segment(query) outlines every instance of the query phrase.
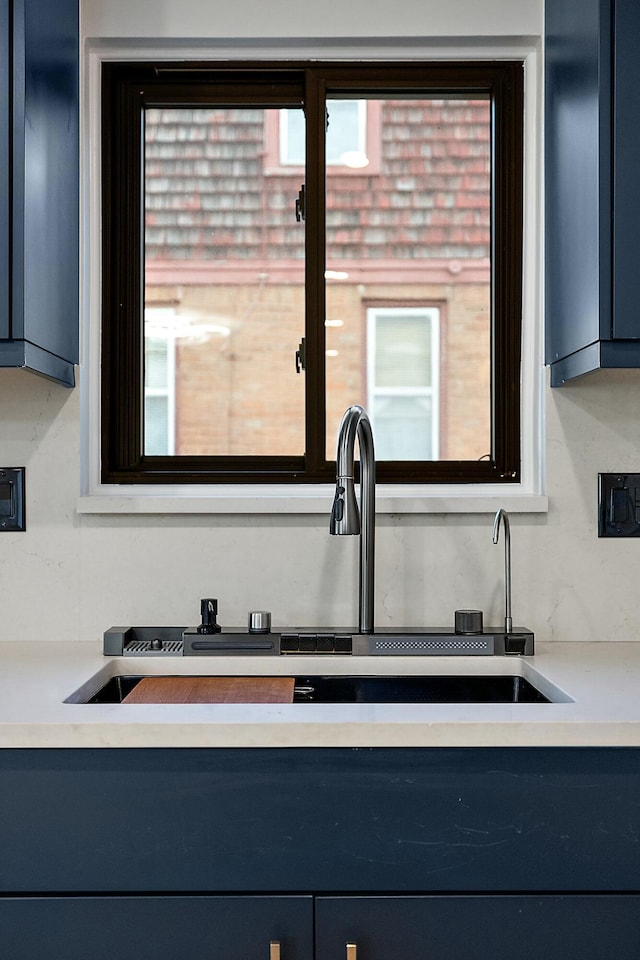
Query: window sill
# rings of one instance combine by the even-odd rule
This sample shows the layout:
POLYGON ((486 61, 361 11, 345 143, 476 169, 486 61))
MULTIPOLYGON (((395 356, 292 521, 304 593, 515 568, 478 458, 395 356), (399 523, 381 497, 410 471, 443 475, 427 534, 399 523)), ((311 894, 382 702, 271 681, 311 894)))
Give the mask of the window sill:
MULTIPOLYGON (((293 489, 283 486, 218 487, 214 492, 210 487, 176 487, 169 490, 165 488, 104 486, 95 493, 78 497, 77 509, 78 514, 112 514, 129 515, 152 514, 198 514, 329 515, 334 489, 332 484, 293 489)), ((468 485, 458 490, 442 487, 406 487, 378 485, 376 492, 376 513, 381 514, 473 514, 492 513, 501 507, 511 513, 547 513, 549 500, 546 495, 526 493, 493 486, 468 485)))

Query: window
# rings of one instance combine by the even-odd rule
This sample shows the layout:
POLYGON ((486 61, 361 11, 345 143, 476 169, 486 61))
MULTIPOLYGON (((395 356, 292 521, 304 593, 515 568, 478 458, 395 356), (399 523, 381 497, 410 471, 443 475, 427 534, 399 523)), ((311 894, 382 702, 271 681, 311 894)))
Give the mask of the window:
POLYGON ((368 410, 374 431, 376 456, 383 461, 431 461, 439 459, 439 312, 437 308, 395 307, 386 308, 378 307, 367 309, 368 410))
POLYGON ((102 480, 111 483, 319 482, 333 479, 336 431, 345 406, 358 402, 368 407, 374 426, 380 482, 513 482, 520 476, 520 327, 522 284, 522 63, 497 62, 441 64, 234 64, 103 64, 103 227, 102 480), (266 162, 275 130, 279 132, 276 163, 266 162), (296 372, 296 352, 304 354, 304 370, 296 372))
POLYGON ((145 428, 144 435, 144 455, 173 455, 175 451, 175 336, 165 328, 154 329, 154 321, 173 320, 173 311, 156 310, 147 310, 145 320, 145 348, 144 417, 145 428), (161 316, 168 313, 168 318, 161 316))
MULTIPOLYGON (((366 128, 366 100, 327 100, 326 119, 326 166, 344 166, 358 169, 368 167, 366 128)), ((304 166, 305 156, 305 124, 303 110, 283 110, 279 113, 280 135, 280 164, 285 165, 293 165, 304 166)))
MULTIPOLYGON (((331 177, 339 175, 379 175, 381 171, 381 105, 377 99, 329 99, 326 104, 325 127, 326 136, 325 157, 327 175, 331 177)), ((270 176, 293 174, 304 177, 306 145, 306 129, 305 114, 302 108, 284 108, 278 111, 266 111, 265 117, 263 166, 265 175, 270 176)))

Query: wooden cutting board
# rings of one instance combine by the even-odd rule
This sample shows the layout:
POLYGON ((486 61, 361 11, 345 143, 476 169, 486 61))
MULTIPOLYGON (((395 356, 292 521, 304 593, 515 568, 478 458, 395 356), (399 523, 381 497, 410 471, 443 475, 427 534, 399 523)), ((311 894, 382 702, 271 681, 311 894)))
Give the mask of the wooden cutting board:
POLYGON ((148 677, 142 679, 124 699, 121 703, 174 704, 193 703, 293 703, 295 678, 291 677, 148 677))

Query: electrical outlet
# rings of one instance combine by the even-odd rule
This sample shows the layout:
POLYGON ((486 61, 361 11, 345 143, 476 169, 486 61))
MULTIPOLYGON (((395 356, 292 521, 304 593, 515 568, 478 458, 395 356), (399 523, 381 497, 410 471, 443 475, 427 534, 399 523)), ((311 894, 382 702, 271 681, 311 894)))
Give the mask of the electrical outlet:
POLYGON ((598 519, 598 537, 640 537, 640 474, 599 474, 598 519))
POLYGON ((18 468, 0 468, 0 532, 13 531, 22 531, 26 530, 25 517, 25 499, 24 495, 25 477, 25 467, 18 468))

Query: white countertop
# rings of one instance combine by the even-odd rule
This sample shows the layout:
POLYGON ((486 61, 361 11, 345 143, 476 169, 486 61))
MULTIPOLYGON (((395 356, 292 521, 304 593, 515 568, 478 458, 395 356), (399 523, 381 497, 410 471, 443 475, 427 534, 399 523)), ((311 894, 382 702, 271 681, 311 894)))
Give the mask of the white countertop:
POLYGON ((139 658, 103 657, 99 642, 4 642, 0 644, 0 748, 61 747, 310 747, 619 746, 640 746, 640 642, 539 643, 535 657, 324 657, 320 656, 139 658), (236 675, 391 674, 462 673, 521 674, 546 694, 565 702, 498 704, 199 704, 180 705, 94 704, 63 702, 80 690, 91 696, 113 675, 202 674, 236 675))

